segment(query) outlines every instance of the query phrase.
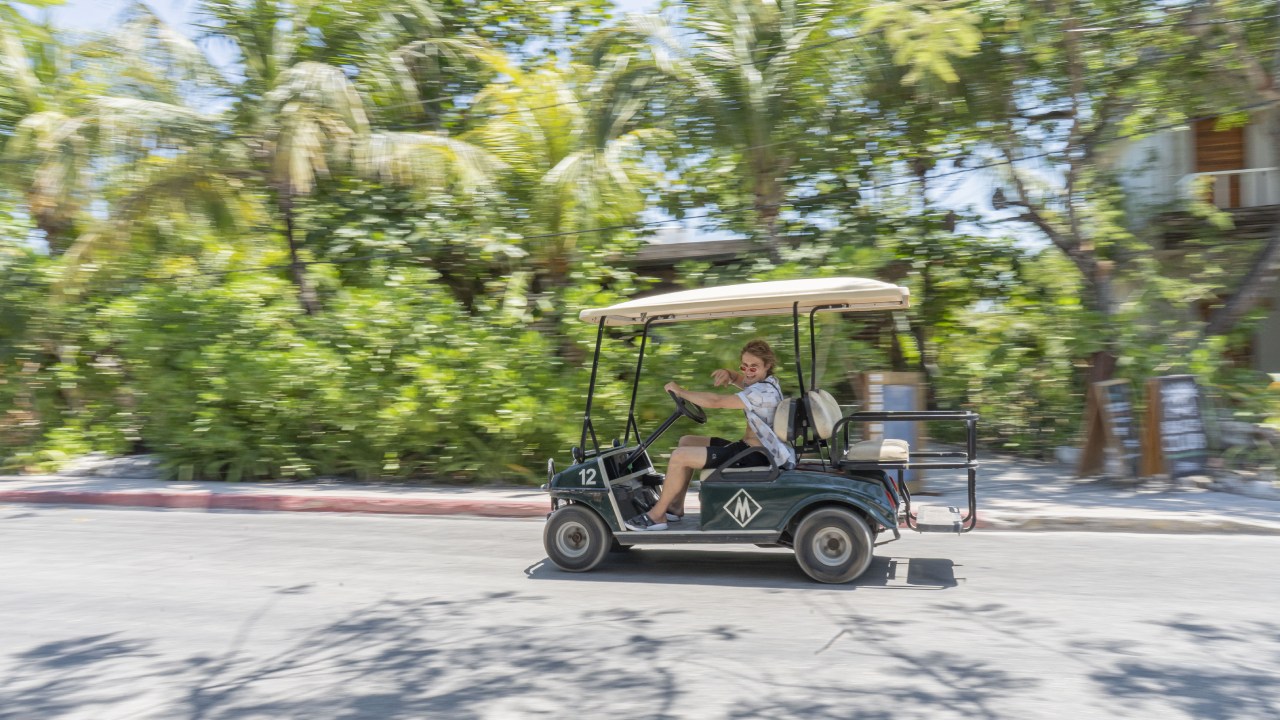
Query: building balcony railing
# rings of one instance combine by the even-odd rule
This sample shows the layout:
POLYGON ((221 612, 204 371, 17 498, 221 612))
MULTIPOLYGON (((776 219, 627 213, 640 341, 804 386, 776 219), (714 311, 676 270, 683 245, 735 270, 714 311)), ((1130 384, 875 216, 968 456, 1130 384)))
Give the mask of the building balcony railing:
POLYGON ((1183 176, 1176 184, 1178 197, 1185 200, 1198 199, 1207 200, 1220 209, 1233 209, 1280 205, 1280 170, 1272 167, 1194 173, 1183 176))

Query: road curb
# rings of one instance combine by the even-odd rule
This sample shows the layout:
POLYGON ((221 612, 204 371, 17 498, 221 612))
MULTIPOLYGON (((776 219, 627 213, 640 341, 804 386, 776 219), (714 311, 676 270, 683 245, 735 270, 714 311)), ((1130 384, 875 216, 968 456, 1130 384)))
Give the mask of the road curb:
MULTIPOLYGON (((377 497, 326 495, 314 496, 258 493, 250 494, 198 492, 156 492, 150 491, 104 492, 34 490, 0 491, 0 503, 134 507, 177 509, 420 515, 443 516, 454 515, 508 518, 543 518, 550 510, 549 501, 517 500, 498 498, 414 497, 377 497)), ((1165 534, 1229 534, 1280 535, 1280 524, 1257 523, 1220 518, 1116 517, 1095 517, 1070 515, 1021 517, 1006 512, 980 513, 975 529, 985 531, 1050 532, 1109 532, 1165 534)))
POLYGON ((486 517, 544 517, 550 508, 549 502, 479 499, 390 497, 378 498, 344 496, 309 496, 258 494, 134 492, 0 491, 0 503, 12 503, 192 509, 352 513, 427 515, 470 515, 486 517))
POLYGON ((979 518, 978 529, 999 531, 1038 532, 1098 532, 1164 534, 1225 534, 1280 535, 1280 525, 1247 522, 1217 518, 1186 519, 1157 517, 1117 518, 1074 516, 1039 516, 1013 519, 1006 517, 979 518))

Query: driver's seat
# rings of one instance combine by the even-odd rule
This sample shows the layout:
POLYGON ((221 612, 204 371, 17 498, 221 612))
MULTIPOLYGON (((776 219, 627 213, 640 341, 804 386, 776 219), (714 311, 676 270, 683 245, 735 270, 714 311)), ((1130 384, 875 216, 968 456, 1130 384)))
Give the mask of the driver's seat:
MULTIPOLYGON (((784 442, 793 444, 793 440, 801 433, 802 407, 802 400, 797 398, 784 398, 775 410, 772 426, 776 435, 784 442)), ((699 480, 706 481, 713 478, 736 481, 772 481, 777 475, 778 469, 772 465, 768 466, 706 468, 702 469, 699 474, 699 480)))

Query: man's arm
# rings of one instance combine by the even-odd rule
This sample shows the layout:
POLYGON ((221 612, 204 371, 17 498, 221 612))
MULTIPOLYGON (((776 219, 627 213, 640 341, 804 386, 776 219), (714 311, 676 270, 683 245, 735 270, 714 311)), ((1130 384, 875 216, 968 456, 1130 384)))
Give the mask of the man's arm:
POLYGON ((744 409, 745 407, 741 399, 736 395, 728 395, 711 392, 686 390, 673 381, 664 386, 666 390, 674 392, 680 397, 705 408, 728 409, 744 409))
POLYGON ((744 381, 744 376, 731 370, 723 369, 717 369, 712 373, 713 386, 718 387, 725 385, 733 385, 741 389, 744 381))

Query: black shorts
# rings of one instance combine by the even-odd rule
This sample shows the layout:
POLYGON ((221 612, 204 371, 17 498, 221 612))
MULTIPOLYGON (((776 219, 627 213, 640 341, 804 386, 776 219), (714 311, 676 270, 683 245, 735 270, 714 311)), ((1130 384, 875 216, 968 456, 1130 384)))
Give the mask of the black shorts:
POLYGON ((771 464, 766 451, 763 447, 751 446, 743 441, 729 441, 722 438, 712 437, 707 448, 707 461, 704 468, 718 468, 744 450, 754 447, 758 452, 747 455, 734 463, 731 467, 766 467, 771 464))

